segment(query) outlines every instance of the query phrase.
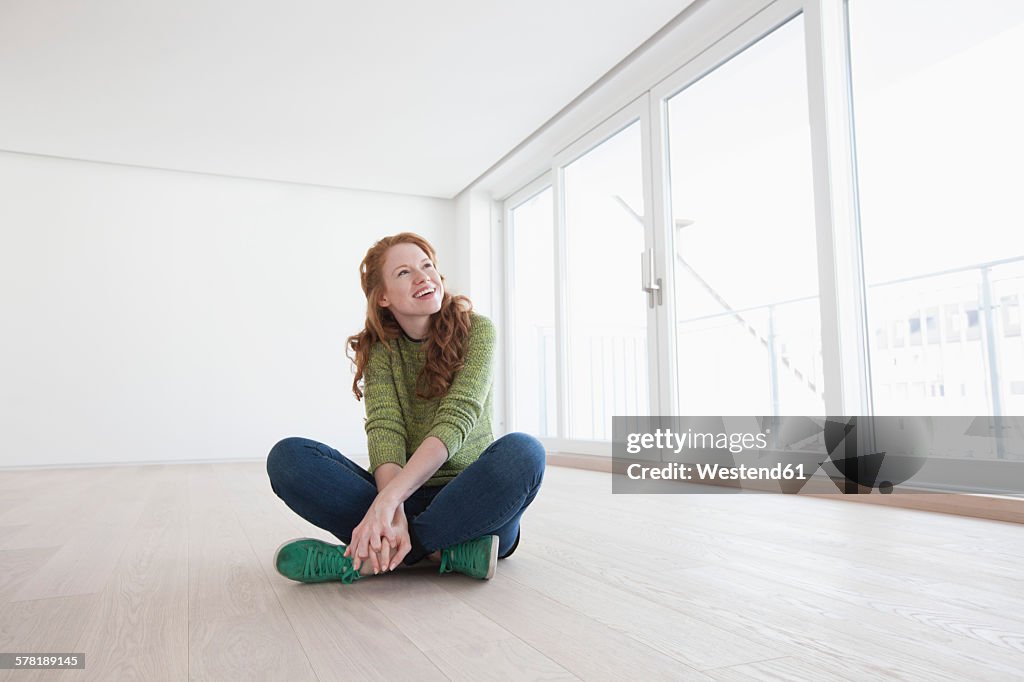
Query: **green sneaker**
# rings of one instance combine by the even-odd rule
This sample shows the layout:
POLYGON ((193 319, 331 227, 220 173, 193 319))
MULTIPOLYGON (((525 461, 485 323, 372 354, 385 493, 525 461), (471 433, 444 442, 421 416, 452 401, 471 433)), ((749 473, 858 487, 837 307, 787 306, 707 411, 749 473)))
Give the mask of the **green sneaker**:
POLYGON ((313 583, 329 581, 339 581, 349 584, 361 578, 360 572, 353 568, 351 558, 343 556, 346 545, 335 545, 311 538, 300 538, 286 542, 275 551, 274 564, 280 574, 292 580, 307 583, 313 583))
POLYGON ((441 550, 441 561, 440 574, 455 571, 478 579, 489 580, 494 576, 498 555, 499 539, 497 535, 491 535, 478 538, 441 550))

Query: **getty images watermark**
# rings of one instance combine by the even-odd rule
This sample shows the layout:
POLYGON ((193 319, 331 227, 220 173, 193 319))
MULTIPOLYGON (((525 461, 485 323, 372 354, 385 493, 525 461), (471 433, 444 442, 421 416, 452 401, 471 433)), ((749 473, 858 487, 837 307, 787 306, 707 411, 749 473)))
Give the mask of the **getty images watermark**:
POLYGON ((952 416, 815 417, 693 416, 615 417, 613 426, 613 493, 698 493, 777 492, 792 493, 881 494, 943 491, 1024 496, 1024 417, 952 416))

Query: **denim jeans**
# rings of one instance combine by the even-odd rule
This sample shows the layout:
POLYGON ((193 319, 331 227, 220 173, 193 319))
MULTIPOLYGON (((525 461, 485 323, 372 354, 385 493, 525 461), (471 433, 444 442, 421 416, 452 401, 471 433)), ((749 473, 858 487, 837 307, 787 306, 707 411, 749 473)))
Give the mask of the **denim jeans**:
MULTIPOLYGON (((513 432, 500 438, 487 447, 477 460, 445 485, 418 488, 405 502, 404 507, 409 526, 412 549, 403 561, 407 564, 415 563, 434 551, 486 535, 499 535, 499 557, 507 557, 518 546, 520 519, 537 494, 542 481, 545 465, 545 450, 533 436, 513 432)), ((353 529, 360 523, 378 493, 373 475, 331 447, 306 438, 292 437, 276 443, 267 458, 267 469, 273 491, 294 511, 312 524, 330 532, 346 544, 350 542, 353 529)))

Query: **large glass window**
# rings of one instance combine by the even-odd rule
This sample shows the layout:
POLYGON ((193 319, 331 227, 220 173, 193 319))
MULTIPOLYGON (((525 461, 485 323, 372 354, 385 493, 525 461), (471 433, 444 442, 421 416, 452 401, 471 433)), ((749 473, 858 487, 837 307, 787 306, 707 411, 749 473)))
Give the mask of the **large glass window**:
POLYGON ((510 212, 510 228, 513 253, 510 287, 514 360, 515 373, 511 376, 513 428, 541 436, 557 435, 556 363, 554 281, 555 269, 552 188, 548 188, 512 208, 510 212))
POLYGON ((1018 192, 1024 184, 1024 88, 1020 87, 1024 50, 1024 4, 1018 0, 979 0, 968 4, 948 0, 850 0, 848 4, 860 202, 874 407, 877 414, 1024 414, 1024 340, 1020 332, 1020 303, 1024 298, 1024 236, 1018 192))
POLYGON ((645 247, 641 131, 637 121, 564 168, 565 221, 567 264, 567 290, 569 438, 610 441, 613 415, 649 414, 646 314, 646 298, 641 289, 641 255, 645 247))
MULTIPOLYGON (((681 69, 649 91, 656 121, 665 111, 664 164, 643 168, 646 118, 625 126, 629 110, 598 130, 571 132, 582 155, 552 159, 558 196, 548 190, 512 205, 510 225, 515 229, 512 317, 517 357, 513 398, 516 427, 575 440, 607 440, 613 415, 651 415, 651 396, 664 400, 669 391, 650 391, 649 381, 669 382, 681 414, 825 414, 825 405, 858 399, 866 389, 877 414, 1024 414, 1024 234, 1016 192, 1024 185, 1024 91, 1018 84, 1024 57, 1024 1, 984 0, 968 4, 942 0, 830 0, 820 10, 848 9, 854 139, 834 106, 846 97, 840 24, 828 20, 806 25, 801 15, 782 23, 796 5, 773 3, 723 37, 696 47, 681 69), (670 316, 641 290, 641 255, 652 243, 669 249, 652 259, 675 286, 664 298, 675 306, 670 316), (552 233, 561 235, 563 309, 554 305, 552 272, 533 265, 554 255, 552 233), (677 349, 675 376, 657 375, 661 367, 663 341, 677 349), (841 348, 822 348, 822 308, 845 306, 826 317, 825 337, 840 339, 841 348), (864 291, 853 291, 851 265, 863 255, 864 291), (867 354, 847 332, 863 319, 867 328, 867 354), (838 289, 832 301, 819 298, 819 272, 838 289), (813 188, 832 187, 818 206, 827 224, 817 225, 813 188), (835 229, 835 249, 819 249, 817 233, 835 229), (556 376, 565 378, 564 415, 555 397, 556 376), (660 203, 645 206, 644 173, 655 179, 648 195, 660 203), (830 377, 843 373, 841 382, 823 385, 826 362, 830 377), (819 143, 812 166, 812 125, 819 143), (852 149, 857 175, 849 174, 852 149)), ((649 158, 663 159, 658 146, 649 158)))
POLYGON ((802 16, 798 16, 669 100, 668 119, 676 294, 678 396, 680 414, 824 414, 824 399, 808 102, 802 16))

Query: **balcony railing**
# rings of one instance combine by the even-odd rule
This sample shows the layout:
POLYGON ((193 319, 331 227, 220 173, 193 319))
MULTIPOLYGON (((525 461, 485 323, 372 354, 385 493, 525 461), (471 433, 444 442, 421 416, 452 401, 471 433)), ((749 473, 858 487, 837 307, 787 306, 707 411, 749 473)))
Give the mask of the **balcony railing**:
MULTIPOLYGON (((867 291, 872 387, 875 414, 970 414, 999 416, 1024 413, 1024 340, 1020 310, 1024 301, 1024 255, 869 285, 867 291)), ((811 296, 734 310, 718 297, 722 312, 677 321, 679 353, 698 360, 722 351, 721 338, 747 338, 744 351, 764 370, 762 413, 821 413, 824 393, 817 297, 811 296)), ((575 381, 570 398, 574 403, 572 437, 600 440, 610 439, 610 415, 647 413, 648 375, 646 328, 603 326, 574 326, 571 350, 575 381)), ((553 386, 555 351, 554 328, 542 327, 537 329, 540 387, 553 386)), ((543 433, 552 433, 554 425, 549 423, 553 393, 542 387, 539 397, 543 433)), ((709 373, 704 376, 689 375, 690 382, 698 387, 715 378, 709 373)))

